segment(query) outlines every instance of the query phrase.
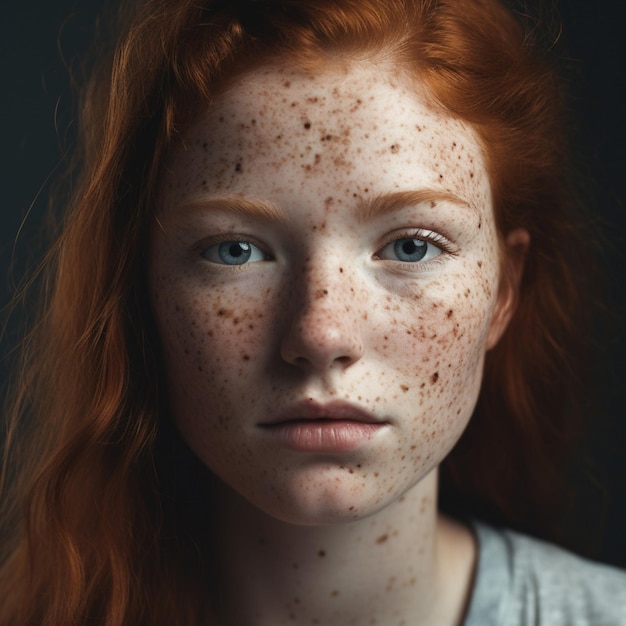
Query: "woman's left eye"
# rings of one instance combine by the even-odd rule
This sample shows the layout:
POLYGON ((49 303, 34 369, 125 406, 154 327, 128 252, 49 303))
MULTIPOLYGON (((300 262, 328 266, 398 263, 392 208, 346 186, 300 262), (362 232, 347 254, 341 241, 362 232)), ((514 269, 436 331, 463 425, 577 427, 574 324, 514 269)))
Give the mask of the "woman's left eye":
POLYGON ((248 241, 225 241, 207 247, 202 252, 202 256, 208 261, 222 265, 239 266, 249 263, 267 260, 268 256, 259 248, 248 241))
POLYGON ((384 246, 376 255, 379 259, 397 261, 405 263, 411 263, 424 262, 432 259, 438 256, 442 253, 442 249, 429 241, 421 239, 408 237, 395 240, 384 246))

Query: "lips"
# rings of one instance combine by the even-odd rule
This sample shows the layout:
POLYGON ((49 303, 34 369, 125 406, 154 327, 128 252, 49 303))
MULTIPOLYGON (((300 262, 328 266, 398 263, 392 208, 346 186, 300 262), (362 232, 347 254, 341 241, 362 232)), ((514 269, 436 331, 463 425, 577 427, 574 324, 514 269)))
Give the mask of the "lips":
POLYGON ((280 413, 276 419, 259 424, 266 436, 278 443, 298 452, 336 453, 348 452, 370 441, 390 423, 352 404, 343 402, 321 403, 309 401, 297 404, 280 413))

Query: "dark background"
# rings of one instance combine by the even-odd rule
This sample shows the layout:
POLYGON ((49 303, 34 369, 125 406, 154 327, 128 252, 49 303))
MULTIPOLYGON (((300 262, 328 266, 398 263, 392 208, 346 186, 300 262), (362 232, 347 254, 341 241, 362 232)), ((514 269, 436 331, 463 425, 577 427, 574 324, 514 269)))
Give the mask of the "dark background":
MULTIPOLYGON (((606 237, 603 267, 609 288, 604 301, 611 315, 598 321, 593 342, 600 346, 594 361, 594 399, 590 410, 594 425, 589 444, 593 468, 592 479, 587 476, 582 488, 590 535, 603 528, 600 539, 595 541, 597 558, 626 567, 626 367, 624 363, 626 340, 622 322, 626 308, 626 282, 624 278, 626 214, 624 206, 626 197, 626 57, 621 2, 578 0, 563 0, 559 3, 570 60, 568 64, 575 80, 573 100, 579 122, 580 161, 595 186, 595 213, 606 237)), ((47 206, 51 183, 66 167, 61 157, 71 147, 73 132, 73 103, 67 66, 81 60, 94 36, 95 18, 104 2, 93 0, 33 0, 5 3, 0 12, 0 48, 2 92, 0 103, 0 178, 2 193, 0 204, 0 307, 9 302, 15 283, 20 281, 24 270, 41 252, 37 239, 47 206)), ((8 325, 1 345, 3 356, 14 343, 18 321, 13 317, 8 325)), ((0 381, 7 378, 7 365, 0 365, 0 381)))

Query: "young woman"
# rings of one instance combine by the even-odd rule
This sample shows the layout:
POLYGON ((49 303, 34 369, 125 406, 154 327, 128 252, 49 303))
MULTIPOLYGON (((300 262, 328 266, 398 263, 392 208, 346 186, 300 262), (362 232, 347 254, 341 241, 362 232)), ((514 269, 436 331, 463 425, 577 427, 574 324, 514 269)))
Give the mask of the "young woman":
POLYGON ((626 575, 580 559, 547 544, 476 521, 475 515, 552 537, 563 456, 578 429, 574 408, 563 400, 580 383, 574 363, 584 310, 580 279, 582 237, 568 192, 558 82, 513 16, 495 0, 277 0, 229 2, 150 0, 140 5, 86 93, 83 105, 81 173, 61 235, 47 262, 45 311, 27 342, 9 429, 4 477, 4 521, 7 532, 0 581, 0 624, 206 625, 357 624, 626 624, 626 575), (437 506, 439 474, 448 508, 459 517, 443 515, 437 506))

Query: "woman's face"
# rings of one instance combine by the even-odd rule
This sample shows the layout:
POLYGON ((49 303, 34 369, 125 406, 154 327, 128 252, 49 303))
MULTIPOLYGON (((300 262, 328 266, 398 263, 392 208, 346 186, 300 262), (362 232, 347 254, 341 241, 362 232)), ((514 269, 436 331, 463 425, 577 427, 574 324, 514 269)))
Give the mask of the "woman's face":
POLYGON ((361 518, 392 503, 438 465, 460 436, 472 412, 480 386, 485 352, 498 338, 507 321, 499 294, 499 258, 488 174, 480 144, 471 127, 430 106, 416 84, 394 68, 366 62, 312 76, 298 70, 268 67, 243 77, 196 120, 171 158, 162 182, 150 253, 150 282, 153 304, 164 352, 171 411, 182 436, 196 455, 225 483, 268 514, 298 524, 324 524, 361 518))

